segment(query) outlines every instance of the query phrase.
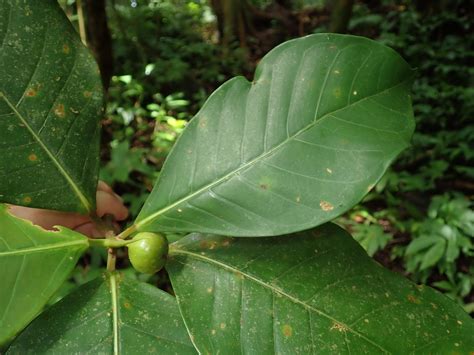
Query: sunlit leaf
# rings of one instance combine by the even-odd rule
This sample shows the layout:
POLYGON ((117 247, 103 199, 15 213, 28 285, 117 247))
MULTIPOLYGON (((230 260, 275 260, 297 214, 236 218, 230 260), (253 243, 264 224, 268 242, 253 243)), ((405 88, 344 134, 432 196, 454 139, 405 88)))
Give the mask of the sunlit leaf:
POLYGON ((5 206, 0 204, 0 346, 4 343, 27 325, 42 309, 51 297, 60 287, 73 269, 79 257, 89 246, 87 238, 75 232, 62 228, 57 232, 46 231, 24 220, 19 219, 9 214, 5 206))
POLYGON ((360 37, 331 34, 317 34, 290 41, 277 47, 264 57, 257 68, 254 81, 250 83, 242 77, 233 78, 215 91, 185 130, 167 159, 158 182, 137 219, 136 228, 143 231, 193 231, 245 236, 277 235, 310 228, 332 219, 352 207, 372 188, 398 153, 408 146, 414 127, 409 89, 411 84, 412 72, 407 63, 394 51, 376 42, 360 37))

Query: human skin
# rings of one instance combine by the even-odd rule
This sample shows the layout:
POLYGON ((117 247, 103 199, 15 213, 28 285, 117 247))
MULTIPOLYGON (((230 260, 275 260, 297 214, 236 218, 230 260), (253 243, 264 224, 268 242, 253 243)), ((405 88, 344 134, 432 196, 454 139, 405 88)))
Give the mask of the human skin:
MULTIPOLYGON (((96 223, 88 216, 72 213, 24 207, 20 206, 9 205, 9 212, 17 217, 29 220, 34 224, 42 227, 48 230, 54 230, 54 226, 58 225, 67 227, 90 237, 103 237, 104 233, 96 223)), ((97 208, 96 213, 98 217, 103 217, 106 215, 112 215, 116 221, 120 221, 125 220, 128 216, 128 210, 124 205, 122 200, 108 185, 99 180, 96 197, 97 208)))

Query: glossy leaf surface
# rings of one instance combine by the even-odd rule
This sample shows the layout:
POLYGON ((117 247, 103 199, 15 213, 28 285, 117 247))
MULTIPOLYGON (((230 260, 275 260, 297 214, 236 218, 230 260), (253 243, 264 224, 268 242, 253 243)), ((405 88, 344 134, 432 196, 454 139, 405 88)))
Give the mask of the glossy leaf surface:
POLYGON ((123 279, 117 274, 103 279, 99 278, 85 285, 50 308, 31 324, 14 342, 6 354, 23 354, 32 349, 37 353, 65 354, 78 353, 105 354, 109 353, 120 354, 196 354, 185 328, 175 300, 172 296, 148 284, 123 279))
POLYGON ((16 218, 9 214, 5 206, 0 204, 0 345, 24 328, 44 307, 52 295, 56 292, 72 271, 79 257, 88 247, 88 240, 80 234, 66 229, 61 229, 57 232, 46 231, 24 220, 16 218))
POLYGON ((351 354, 368 354, 389 353, 400 354, 421 353, 470 353, 474 348, 474 323, 461 307, 443 295, 427 287, 419 287, 402 277, 383 268, 371 259, 346 231, 335 225, 327 224, 312 231, 303 232, 291 237, 257 238, 233 238, 193 234, 172 245, 170 262, 167 266, 184 320, 197 348, 201 353, 246 354, 351 354))
POLYGON ((186 129, 167 159, 159 180, 137 220, 137 229, 145 231, 187 231, 217 233, 238 236, 259 236, 283 234, 310 228, 332 219, 350 208, 360 200, 378 180, 398 153, 408 146, 414 127, 409 91, 411 84, 412 72, 407 63, 394 51, 376 42, 360 37, 332 34, 317 34, 287 42, 277 47, 264 57, 257 68, 254 81, 250 83, 242 77, 232 79, 216 90, 186 129))
POLYGON ((103 92, 97 66, 88 50, 81 42, 78 35, 55 0, 34 1, 14 0, 0 1, 0 201, 19 205, 85 213, 95 210, 95 195, 99 158, 100 119, 103 108, 103 92))

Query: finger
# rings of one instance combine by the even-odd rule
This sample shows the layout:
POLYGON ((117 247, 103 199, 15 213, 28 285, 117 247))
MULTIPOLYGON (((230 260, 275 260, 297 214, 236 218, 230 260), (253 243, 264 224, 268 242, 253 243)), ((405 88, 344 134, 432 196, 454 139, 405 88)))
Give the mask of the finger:
POLYGON ((102 191, 111 193, 112 194, 114 193, 113 189, 107 184, 103 181, 99 180, 97 188, 98 191, 102 191))
POLYGON ((74 230, 79 233, 83 234, 89 237, 95 238, 99 237, 103 237, 103 233, 100 233, 96 227, 92 222, 82 224, 75 228, 74 230))
POLYGON ((112 214, 115 218, 115 219, 119 221, 124 220, 128 217, 128 212, 127 208, 123 205, 122 201, 114 194, 102 191, 97 191, 97 215, 102 218, 106 214, 112 214))
POLYGON ((11 205, 9 208, 10 213, 20 218, 30 220, 34 224, 49 230, 53 230, 55 225, 59 225, 74 229, 78 225, 82 224, 89 221, 89 217, 77 214, 71 213, 24 207, 11 205))
POLYGON ((114 192, 114 191, 109 185, 102 181, 99 181, 97 189, 97 191, 101 191, 109 193, 113 195, 118 198, 122 203, 123 201, 123 199, 118 195, 114 192))

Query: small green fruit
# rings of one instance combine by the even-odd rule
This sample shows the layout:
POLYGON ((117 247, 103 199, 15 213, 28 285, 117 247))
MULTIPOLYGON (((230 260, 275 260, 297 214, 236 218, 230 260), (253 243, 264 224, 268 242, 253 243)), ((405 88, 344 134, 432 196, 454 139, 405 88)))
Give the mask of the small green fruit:
POLYGON ((133 239, 131 243, 127 245, 128 249, 129 258, 133 267, 140 272, 149 274, 153 274, 160 270, 165 264, 169 248, 167 238, 161 234, 147 232, 138 233, 133 239))

